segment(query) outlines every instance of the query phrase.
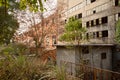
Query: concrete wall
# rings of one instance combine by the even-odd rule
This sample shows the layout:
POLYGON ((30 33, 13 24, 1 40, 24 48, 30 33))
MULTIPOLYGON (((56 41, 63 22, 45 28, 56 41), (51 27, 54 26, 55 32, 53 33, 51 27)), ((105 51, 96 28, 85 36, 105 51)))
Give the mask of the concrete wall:
MULTIPOLYGON (((70 48, 62 46, 61 48, 61 46, 57 46, 57 58, 56 56, 57 60, 57 64, 59 67, 65 65, 61 63, 63 63, 63 61, 75 63, 76 58, 74 57, 76 56, 75 53, 75 48, 70 48)), ((74 72, 72 74, 76 75, 75 74, 75 65, 73 64, 74 65, 68 64, 66 67, 67 72, 74 72), (71 67, 72 67, 72 68, 71 69, 71 67)))
MULTIPOLYGON (((93 47, 95 46, 90 46, 89 49, 89 53, 87 54, 82 53, 82 48, 82 47, 77 48, 79 47, 72 48, 70 49, 63 46, 57 46, 57 65, 60 66, 61 66, 60 62, 63 61, 75 63, 80 63, 81 58, 80 60, 81 53, 82 54, 83 60, 87 60, 89 61, 88 64, 89 66, 99 68, 107 69, 112 70, 112 52, 111 47, 107 46, 106 47, 104 46, 97 46, 93 47), (101 53, 106 53, 106 59, 101 59, 101 53)), ((68 65, 67 68, 68 72, 69 71, 73 70, 72 71, 74 75, 76 71, 75 70, 75 65, 72 65, 72 69, 71 69, 71 65, 68 65)))
POLYGON ((60 61, 64 61, 71 62, 75 63, 75 49, 73 48, 70 49, 66 47, 59 47, 58 45, 57 50, 57 64, 60 65, 60 61))
POLYGON ((90 46, 89 47, 89 53, 87 54, 82 53, 81 49, 82 50, 81 48, 83 47, 78 48, 80 49, 75 49, 77 50, 76 52, 76 56, 75 60, 76 58, 76 63, 79 63, 80 58, 80 54, 82 54, 83 58, 83 60, 88 60, 89 61, 88 64, 89 65, 92 67, 103 68, 103 69, 107 69, 111 70, 112 68, 112 52, 111 47, 107 47, 103 46, 99 47, 101 46, 94 46, 96 47, 90 46), (106 53, 106 59, 101 59, 101 53, 106 53))

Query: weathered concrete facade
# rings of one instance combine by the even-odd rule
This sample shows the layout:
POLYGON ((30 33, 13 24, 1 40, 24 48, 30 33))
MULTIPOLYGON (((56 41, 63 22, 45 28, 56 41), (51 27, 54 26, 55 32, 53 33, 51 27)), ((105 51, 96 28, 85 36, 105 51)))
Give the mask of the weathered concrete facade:
MULTIPOLYGON (((116 23, 120 17, 120 4, 119 6, 120 0, 64 0, 66 2, 67 6, 64 11, 63 13, 65 14, 64 19, 65 22, 68 21, 69 18, 74 17, 77 19, 81 19, 82 21, 82 26, 87 28, 86 37, 90 40, 83 45, 79 45, 79 48, 76 48, 68 50, 68 49, 63 46, 59 45, 59 43, 58 42, 57 51, 57 63, 59 64, 61 60, 66 61, 72 62, 75 63, 79 63, 80 56, 78 55, 82 54, 83 59, 84 59, 88 62, 87 64, 91 66, 96 67, 112 70, 112 66, 113 54, 114 54, 113 49, 112 49, 115 43, 115 36, 116 26, 115 28, 116 23), (84 46, 88 47, 89 51, 89 53, 85 54, 83 53, 82 48, 86 51, 85 47, 84 46)), ((63 0, 58 0, 58 1, 62 1, 63 0)))
POLYGON ((60 65, 61 63, 61 61, 71 62, 73 63, 77 63, 79 64, 81 60, 81 56, 82 56, 82 60, 86 63, 85 64, 89 65, 93 67, 106 69, 110 69, 111 71, 112 67, 111 65, 112 65, 111 61, 112 63, 112 49, 111 49, 113 45, 112 44, 106 45, 97 45, 99 44, 95 45, 93 44, 91 45, 75 45, 70 48, 66 47, 66 45, 58 45, 57 48, 57 64, 60 65), (89 50, 87 51, 82 51, 85 50, 85 47, 89 50))

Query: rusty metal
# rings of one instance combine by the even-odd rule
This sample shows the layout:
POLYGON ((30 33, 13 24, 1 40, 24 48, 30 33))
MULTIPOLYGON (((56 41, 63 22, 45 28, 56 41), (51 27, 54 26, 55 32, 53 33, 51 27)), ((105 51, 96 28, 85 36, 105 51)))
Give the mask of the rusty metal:
POLYGON ((71 73, 69 75, 73 76, 77 78, 79 79, 77 80, 120 80, 120 73, 118 72, 116 72, 104 69, 96 68, 88 66, 89 65, 77 64, 75 63, 62 61, 61 64, 64 64, 66 69, 67 69, 67 73, 71 73))

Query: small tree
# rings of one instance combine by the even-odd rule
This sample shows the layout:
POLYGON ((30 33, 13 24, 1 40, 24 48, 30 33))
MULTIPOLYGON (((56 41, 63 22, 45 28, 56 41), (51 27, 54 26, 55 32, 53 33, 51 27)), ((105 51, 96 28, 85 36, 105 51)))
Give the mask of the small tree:
MULTIPOLYGON (((83 27, 82 28, 82 24, 81 20, 77 19, 76 19, 72 17, 72 19, 71 17, 65 26, 65 32, 62 36, 61 34, 60 40, 62 41, 69 42, 68 44, 74 43, 72 44, 78 45, 77 48, 79 52, 79 60, 78 58, 79 63, 84 64, 83 59, 82 52, 81 54, 79 44, 81 43, 86 39, 85 36, 86 29, 83 27)), ((77 66, 76 69, 77 73, 78 71, 77 75, 81 75, 82 77, 83 72, 82 74, 81 69, 77 69, 77 66)), ((76 48, 74 45, 72 46, 76 48)), ((71 46, 70 48, 72 48, 71 46)))
POLYGON ((75 43, 80 44, 80 41, 81 43, 84 39, 85 41, 85 35, 84 37, 86 30, 83 26, 82 28, 82 24, 81 20, 77 19, 76 19, 72 17, 73 18, 70 18, 68 22, 65 26, 65 30, 64 34, 61 35, 60 40, 62 41, 75 43))

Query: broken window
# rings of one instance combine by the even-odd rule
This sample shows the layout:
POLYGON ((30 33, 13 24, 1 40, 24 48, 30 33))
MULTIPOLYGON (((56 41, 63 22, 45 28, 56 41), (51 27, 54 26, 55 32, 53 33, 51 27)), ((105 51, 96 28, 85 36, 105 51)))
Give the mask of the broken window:
POLYGON ((93 10, 93 14, 97 13, 96 12, 96 10, 93 10))
POLYGON ((108 31, 106 30, 104 31, 102 31, 102 37, 108 37, 108 31))
POLYGON ((65 23, 67 23, 67 20, 65 18, 65 23))
POLYGON ((94 26, 94 21, 92 19, 91 24, 91 26, 94 26))
POLYGON ((82 49, 82 53, 84 54, 88 54, 89 52, 89 47, 87 46, 83 46, 82 49))
POLYGON ((96 19, 96 25, 99 25, 100 24, 99 19, 96 19))
POLYGON ((106 53, 101 53, 101 59, 106 59, 107 58, 106 53))
POLYGON ((90 27, 89 22, 89 21, 86 23, 86 27, 90 27))
POLYGON ((96 36, 95 32, 93 32, 93 38, 97 37, 96 36))
POLYGON ((78 19, 82 18, 82 13, 81 13, 79 14, 78 15, 78 19))
POLYGON ((102 17, 102 24, 109 22, 108 21, 108 17, 106 16, 107 17, 102 17))
POLYGON ((99 32, 96 32, 96 37, 99 38, 99 32))
POLYGON ((118 17, 120 17, 120 13, 118 13, 118 17))
POLYGON ((120 0, 115 0, 115 6, 120 6, 120 0))
POLYGON ((89 33, 86 33, 86 38, 89 39, 89 33))
POLYGON ((97 0, 91 0, 91 3, 95 2, 97 0))

